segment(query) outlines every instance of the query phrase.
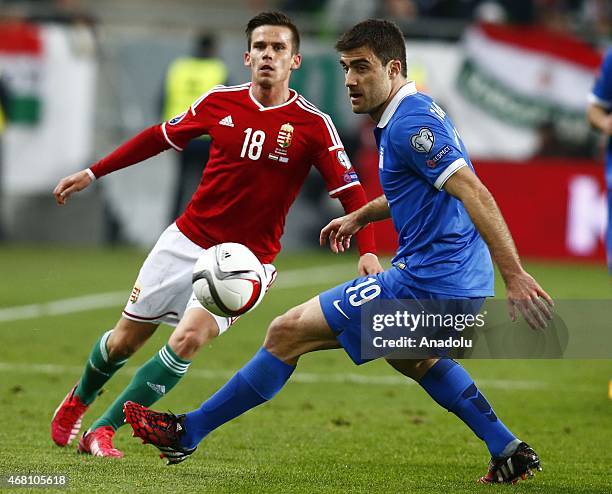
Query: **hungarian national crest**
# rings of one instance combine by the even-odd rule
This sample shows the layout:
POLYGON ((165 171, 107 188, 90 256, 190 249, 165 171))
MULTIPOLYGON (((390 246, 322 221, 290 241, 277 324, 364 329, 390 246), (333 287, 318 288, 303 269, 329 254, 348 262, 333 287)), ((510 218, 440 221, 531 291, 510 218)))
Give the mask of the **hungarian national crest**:
POLYGON ((273 153, 268 153, 268 158, 274 161, 285 164, 289 162, 288 149, 292 142, 294 130, 294 127, 290 123, 286 123, 281 126, 278 134, 276 143, 278 144, 273 153))
POLYGON ((141 288, 139 283, 138 280, 134 286, 129 299, 131 303, 136 303, 139 297, 141 290, 141 288))
POLYGON ((291 145, 294 129, 294 127, 290 123, 286 123, 282 125, 277 137, 277 144, 282 148, 287 148, 291 145))

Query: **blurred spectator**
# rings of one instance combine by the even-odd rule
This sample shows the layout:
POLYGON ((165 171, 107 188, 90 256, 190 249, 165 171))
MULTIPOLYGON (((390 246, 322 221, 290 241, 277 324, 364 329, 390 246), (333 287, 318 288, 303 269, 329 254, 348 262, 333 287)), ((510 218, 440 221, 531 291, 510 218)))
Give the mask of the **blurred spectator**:
POLYGON ((418 6, 415 0, 385 0, 382 5, 377 15, 379 17, 392 19, 398 22, 410 22, 416 20, 419 14, 418 6))
POLYGON ((499 22, 500 15, 509 21, 515 23, 529 23, 534 21, 534 2, 540 0, 427 0, 417 0, 420 14, 425 17, 430 17, 447 18, 469 20, 493 17, 495 22, 499 22))
POLYGON ((493 0, 491 1, 484 1, 477 6, 474 13, 474 19, 480 22, 500 24, 507 22, 508 16, 506 9, 498 2, 493 0))
POLYGON ((571 8, 570 2, 566 0, 536 0, 535 19, 536 23, 550 30, 560 32, 570 32, 571 28, 570 12, 571 8))
POLYGON ((328 0, 284 0, 280 6, 280 10, 287 12, 294 13, 315 13, 319 12, 323 10, 328 0))
POLYGON ((583 0, 580 13, 580 20, 585 24, 587 29, 591 28, 597 35, 603 38, 612 36, 612 1, 608 0, 583 0))
MULTIPOLYGON (((196 99, 216 85, 227 83, 227 66, 216 54, 216 40, 211 34, 201 34, 197 40, 195 50, 192 56, 178 58, 171 63, 166 73, 164 88, 163 120, 167 121, 185 112, 196 99)), ((197 139, 193 139, 180 154, 179 163, 179 174, 171 214, 171 221, 179 216, 190 199, 200 180, 203 168, 208 160, 210 147, 210 139, 207 135, 197 139)))
POLYGON ((563 157, 585 158, 589 157, 593 157, 595 149, 589 141, 582 144, 574 144, 560 138, 552 120, 546 120, 536 130, 538 141, 538 147, 535 156, 544 158, 563 157))
POLYGON ((374 16, 377 8, 377 2, 373 0, 362 0, 358 1, 350 0, 329 0, 325 13, 325 18, 337 31, 341 32, 353 25, 361 21, 374 16))
POLYGON ((34 22, 49 22, 63 24, 82 25, 92 29, 95 27, 96 21, 93 15, 82 5, 81 0, 54 0, 50 2, 39 2, 39 4, 45 3, 49 4, 45 7, 41 5, 39 8, 33 9, 32 13, 28 16, 28 20, 34 22))
POLYGON ((612 49, 606 53, 600 69, 599 74, 588 97, 589 104, 587 108, 586 117, 593 128, 599 130, 606 141, 605 162, 605 175, 607 188, 608 210, 608 222, 606 238, 608 267, 609 272, 612 276, 612 49))

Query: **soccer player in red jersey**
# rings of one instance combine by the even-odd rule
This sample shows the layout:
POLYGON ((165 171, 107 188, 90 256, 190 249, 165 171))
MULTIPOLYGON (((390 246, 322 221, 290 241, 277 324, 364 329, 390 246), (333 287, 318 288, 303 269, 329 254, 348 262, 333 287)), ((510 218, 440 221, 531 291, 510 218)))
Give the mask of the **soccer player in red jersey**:
MULTIPOLYGON (((161 322, 176 326, 167 343, 157 354, 140 368, 128 386, 102 416, 94 422, 80 440, 79 451, 97 456, 120 457, 124 455, 112 443, 114 433, 124 422, 123 404, 129 400, 149 406, 171 390, 187 371, 192 359, 203 345, 228 329, 234 320, 213 315, 202 307, 193 296, 191 278, 193 264, 205 249, 222 242, 239 242, 250 248, 265 266, 269 287, 277 273, 271 264, 278 253, 286 215, 313 163, 322 174, 331 197, 339 199, 348 214, 366 204, 366 198, 331 119, 288 86, 291 72, 300 67, 299 32, 288 17, 278 11, 258 14, 249 22, 246 30, 248 46, 243 62, 251 69, 252 82, 236 86, 218 86, 203 95, 183 113, 164 123, 148 128, 87 169, 62 179, 53 191, 59 205, 63 205, 72 193, 82 190, 104 175, 142 161, 170 148, 181 151, 189 140, 208 133, 212 139, 211 153, 199 186, 183 214, 163 232, 144 263, 122 316, 113 329, 103 334, 93 347, 82 376, 55 412, 51 427, 52 440, 59 446, 67 446, 78 433, 83 415, 108 380, 153 333, 161 322)), ((360 253, 358 271, 362 275, 383 271, 376 256, 372 228, 368 227, 356 235, 360 253)))

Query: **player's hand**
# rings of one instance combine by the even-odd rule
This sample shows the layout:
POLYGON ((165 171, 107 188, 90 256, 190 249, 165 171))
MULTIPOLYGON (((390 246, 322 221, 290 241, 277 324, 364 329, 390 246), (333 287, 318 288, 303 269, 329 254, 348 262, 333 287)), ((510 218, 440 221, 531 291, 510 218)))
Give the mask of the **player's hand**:
POLYGON ((360 221, 355 211, 349 214, 332 220, 320 231, 320 245, 323 246, 329 240, 330 249, 335 253, 339 253, 349 249, 352 236, 365 226, 360 221))
POLYGON ((366 253, 360 257, 358 264, 358 275, 362 276, 380 273, 384 271, 376 255, 372 253, 366 253))
POLYGON ((66 201, 73 193, 85 189, 92 181, 92 179, 86 170, 84 170, 61 179, 60 181, 53 191, 56 201, 58 205, 64 205, 66 201))
POLYGON ((513 322, 517 320, 517 309, 523 316, 532 329, 543 329, 547 327, 547 321, 553 320, 551 310, 554 304, 552 299, 540 286, 533 277, 524 271, 507 279, 506 282, 508 306, 510 318, 513 322))

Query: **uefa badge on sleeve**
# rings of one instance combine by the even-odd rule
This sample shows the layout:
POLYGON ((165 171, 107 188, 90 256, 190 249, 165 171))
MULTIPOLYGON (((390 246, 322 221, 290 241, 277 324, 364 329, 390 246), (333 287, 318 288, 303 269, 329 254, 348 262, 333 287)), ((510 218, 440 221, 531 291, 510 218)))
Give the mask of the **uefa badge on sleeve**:
POLYGON ((411 135, 410 141, 412 146, 417 152, 424 153, 429 153, 433 147, 435 140, 434 134, 430 129, 425 127, 420 129, 418 134, 411 135))
POLYGON ((351 169, 352 165, 352 164, 347 154, 344 149, 340 149, 342 150, 338 150, 336 155, 339 163, 347 171, 351 169))

